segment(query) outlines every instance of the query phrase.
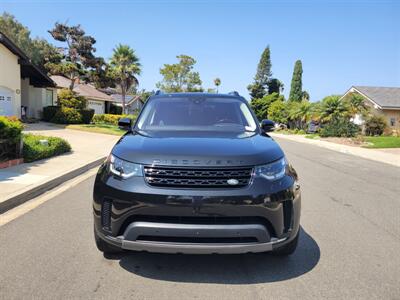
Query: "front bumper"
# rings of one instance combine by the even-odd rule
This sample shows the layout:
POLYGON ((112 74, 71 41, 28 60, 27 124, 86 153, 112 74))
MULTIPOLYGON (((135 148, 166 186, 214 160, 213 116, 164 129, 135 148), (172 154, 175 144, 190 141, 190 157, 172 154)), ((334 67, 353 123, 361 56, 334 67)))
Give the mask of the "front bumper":
POLYGON ((104 167, 101 167, 95 181, 93 209, 94 213, 95 229, 98 236, 110 244, 128 250, 168 253, 178 253, 199 254, 214 253, 227 254, 270 251, 283 246, 295 238, 299 229, 301 199, 300 190, 295 179, 295 173, 289 174, 281 180, 266 185, 264 180, 255 178, 247 188, 223 190, 177 189, 157 188, 147 185, 142 177, 120 180, 108 175, 104 167), (108 213, 108 221, 104 223, 104 212, 108 213))

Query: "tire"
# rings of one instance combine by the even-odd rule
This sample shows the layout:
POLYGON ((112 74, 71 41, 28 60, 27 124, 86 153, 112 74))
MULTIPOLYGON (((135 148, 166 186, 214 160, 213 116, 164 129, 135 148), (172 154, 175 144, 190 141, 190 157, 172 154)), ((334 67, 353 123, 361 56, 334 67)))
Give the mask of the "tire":
POLYGON ((273 251, 272 254, 278 256, 288 256, 294 253, 297 247, 298 243, 299 236, 300 234, 300 229, 294 239, 287 244, 273 251))
POLYGON ((94 229, 94 233, 95 241, 96 245, 99 251, 103 252, 105 255, 110 254, 117 254, 122 252, 122 249, 119 248, 115 246, 109 244, 99 237, 95 230, 94 229))

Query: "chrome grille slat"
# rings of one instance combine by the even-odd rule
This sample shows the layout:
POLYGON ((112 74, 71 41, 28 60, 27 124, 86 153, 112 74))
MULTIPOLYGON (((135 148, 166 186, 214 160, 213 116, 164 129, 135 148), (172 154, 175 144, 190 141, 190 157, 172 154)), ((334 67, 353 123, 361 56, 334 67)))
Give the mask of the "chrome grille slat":
POLYGON ((145 166, 144 169, 145 178, 147 183, 153 186, 167 187, 198 188, 221 188, 225 187, 234 188, 240 188, 248 185, 251 178, 252 171, 252 167, 230 168, 188 168, 149 166, 145 166), (229 185, 227 181, 230 179, 236 179, 239 183, 235 185, 229 185))

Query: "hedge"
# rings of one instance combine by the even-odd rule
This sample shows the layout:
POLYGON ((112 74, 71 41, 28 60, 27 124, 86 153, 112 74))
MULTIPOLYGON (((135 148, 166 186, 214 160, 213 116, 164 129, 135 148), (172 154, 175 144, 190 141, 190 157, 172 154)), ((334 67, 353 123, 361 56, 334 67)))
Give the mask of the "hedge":
POLYGON ((69 143, 63 139, 56 137, 51 137, 29 134, 24 134, 23 137, 24 146, 23 147, 23 157, 25 162, 30 162, 59 155, 71 151, 71 147, 69 143), (47 140, 49 145, 42 145, 39 140, 47 140))
POLYGON ((56 106, 48 106, 43 108, 43 121, 50 122, 60 124, 77 124, 79 123, 90 124, 94 115, 94 109, 81 109, 79 110, 72 108, 56 106))
POLYGON ((85 124, 90 124, 92 120, 95 113, 94 109, 83 109, 78 112, 82 115, 82 122, 85 124))
POLYGON ((124 115, 106 114, 95 114, 92 120, 93 123, 97 124, 101 124, 118 125, 118 123, 119 119, 124 118, 129 118, 135 121, 137 117, 136 115, 124 115))
POLYGON ((50 122, 54 116, 60 108, 59 106, 48 106, 43 108, 43 115, 42 117, 43 121, 50 122))
POLYGON ((79 111, 73 108, 63 107, 61 107, 55 114, 51 120, 51 122, 59 124, 78 124, 82 123, 82 116, 79 112, 79 111))

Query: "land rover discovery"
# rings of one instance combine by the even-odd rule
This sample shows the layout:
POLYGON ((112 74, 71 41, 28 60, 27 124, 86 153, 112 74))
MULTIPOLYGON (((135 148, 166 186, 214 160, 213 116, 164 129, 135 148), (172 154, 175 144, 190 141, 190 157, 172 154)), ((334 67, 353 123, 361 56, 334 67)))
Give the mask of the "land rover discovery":
POLYGON ((280 255, 288 255, 294 252, 298 242, 301 199, 297 174, 286 158, 280 147, 267 133, 275 128, 273 121, 265 120, 259 124, 247 101, 235 92, 228 94, 186 93, 155 94, 149 98, 134 124, 128 119, 120 119, 119 126, 127 131, 114 147, 107 159, 101 166, 95 179, 93 200, 95 241, 99 250, 106 253, 128 250, 169 253, 184 253, 197 254, 216 253, 225 254, 259 252, 270 252, 280 255))

